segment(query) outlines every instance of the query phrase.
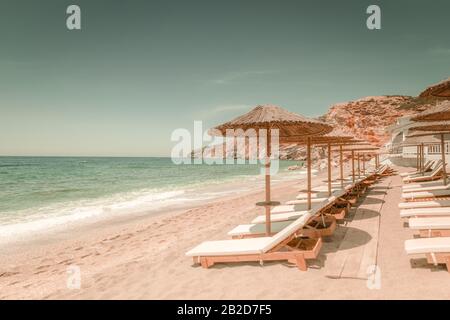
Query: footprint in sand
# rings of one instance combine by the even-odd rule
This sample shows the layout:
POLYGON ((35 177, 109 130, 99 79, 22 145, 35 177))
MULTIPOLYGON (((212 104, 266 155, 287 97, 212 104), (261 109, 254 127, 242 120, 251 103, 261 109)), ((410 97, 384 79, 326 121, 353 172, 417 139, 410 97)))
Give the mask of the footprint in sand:
POLYGON ((0 277, 8 277, 13 276, 19 274, 19 272, 2 272, 4 273, 0 273, 0 277))

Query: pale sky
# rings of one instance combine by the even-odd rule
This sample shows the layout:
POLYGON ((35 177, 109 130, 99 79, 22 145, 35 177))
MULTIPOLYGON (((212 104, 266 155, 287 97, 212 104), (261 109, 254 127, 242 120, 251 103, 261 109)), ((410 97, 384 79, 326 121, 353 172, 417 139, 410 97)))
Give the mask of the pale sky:
POLYGON ((248 111, 253 105, 270 103, 307 116, 318 116, 326 112, 331 104, 373 95, 397 94, 416 95, 427 86, 450 76, 450 43, 448 19, 449 0, 417 1, 406 0, 386 1, 348 0, 344 1, 269 1, 257 0, 124 1, 2 0, 0 7, 0 155, 155 156, 168 156, 174 143, 170 141, 171 132, 177 128, 193 129, 193 120, 203 120, 206 129, 248 111), (66 27, 66 7, 71 4, 79 4, 82 12, 82 31, 69 31, 66 27), (382 13, 382 30, 367 30, 365 10, 371 3, 380 5, 382 13))

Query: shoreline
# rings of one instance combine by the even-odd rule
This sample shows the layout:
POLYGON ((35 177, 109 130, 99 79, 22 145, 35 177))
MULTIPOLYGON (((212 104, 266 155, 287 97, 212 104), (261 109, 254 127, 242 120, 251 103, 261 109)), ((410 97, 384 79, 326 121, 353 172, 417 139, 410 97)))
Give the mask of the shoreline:
MULTIPOLYGON (((138 190, 108 195, 99 198, 56 203, 48 207, 29 208, 15 212, 6 212, 4 223, 0 225, 0 248, 15 242, 23 242, 37 235, 58 233, 88 226, 94 224, 105 223, 110 220, 134 219, 141 216, 154 216, 173 211, 179 211, 202 205, 220 198, 231 196, 241 193, 263 188, 263 176, 258 175, 231 176, 220 180, 169 187, 158 191, 138 190), (23 215, 22 211, 30 212, 29 215, 23 215), (9 216, 10 221, 5 219, 9 216), (132 194, 131 198, 128 194, 132 194)), ((286 167, 272 178, 274 185, 295 179, 304 179, 305 174, 300 171, 288 171, 286 167)))

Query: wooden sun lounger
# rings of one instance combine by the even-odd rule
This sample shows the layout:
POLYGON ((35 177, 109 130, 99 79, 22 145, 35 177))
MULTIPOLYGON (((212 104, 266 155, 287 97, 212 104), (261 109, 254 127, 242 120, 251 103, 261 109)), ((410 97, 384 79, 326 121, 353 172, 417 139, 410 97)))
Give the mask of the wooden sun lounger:
POLYGON ((450 207, 437 207, 433 208, 422 208, 408 209, 404 209, 400 210, 400 217, 402 218, 421 217, 425 217, 446 216, 450 216, 450 207))
POLYGON ((436 199, 431 199, 428 201, 418 201, 402 202, 398 205, 400 209, 406 209, 425 208, 431 208, 446 207, 450 207, 450 200, 446 199, 442 199, 434 198, 436 199))
POLYGON ((435 237, 431 238, 410 239, 405 241, 405 249, 408 255, 417 254, 425 254, 427 258, 428 263, 436 265, 441 264, 445 264, 449 273, 450 273, 450 237, 435 237))
POLYGON ((402 193, 402 198, 405 200, 424 199, 428 198, 445 197, 449 197, 450 195, 450 189, 445 189, 447 190, 426 191, 414 192, 402 193))
POLYGON ((436 161, 433 163, 427 165, 429 166, 424 166, 424 170, 422 171, 420 171, 414 174, 407 175, 405 178, 411 178, 424 176, 424 174, 429 174, 432 172, 442 164, 442 160, 440 159, 436 161))
POLYGON ((382 175, 386 173, 390 170, 391 170, 388 165, 383 165, 375 171, 375 174, 378 175, 382 175))
MULTIPOLYGON (((286 202, 286 204, 277 206, 271 210, 271 214, 276 214, 289 212, 302 211, 307 209, 307 198, 302 200, 294 200, 286 202)), ((343 196, 351 190, 352 186, 349 185, 343 189, 339 189, 333 192, 331 197, 317 198, 312 198, 311 201, 313 208, 321 205, 325 202, 334 201, 338 198, 343 196)))
MULTIPOLYGON (((320 203, 315 205, 310 211, 296 213, 296 214, 291 213, 271 214, 271 223, 272 225, 271 230, 273 234, 278 232, 291 223, 293 219, 297 220, 302 218, 307 214, 312 215, 312 217, 305 225, 304 232, 302 233, 298 230, 298 234, 305 237, 311 237, 324 236, 332 234, 336 226, 336 220, 332 217, 329 219, 324 218, 325 224, 325 228, 316 225, 315 218, 332 205, 338 200, 336 197, 330 197, 320 203), (319 229, 321 230, 313 233, 314 229, 319 229)), ((252 223, 248 224, 239 225, 227 233, 234 238, 243 238, 248 237, 261 236, 265 234, 265 215, 260 215, 253 220, 252 223)))
POLYGON ((351 207, 351 203, 343 198, 339 198, 333 205, 327 209, 323 210, 326 215, 331 215, 337 220, 343 220, 350 209, 351 207))
MULTIPOLYGON (((307 204, 308 202, 308 200, 306 199, 297 199, 295 200, 291 200, 286 202, 286 205, 290 205, 307 204)), ((328 199, 328 194, 325 195, 327 196, 319 197, 315 197, 317 198, 312 197, 311 199, 311 203, 319 203, 324 201, 328 199)))
MULTIPOLYGON (((271 222, 290 221, 288 220, 292 221, 295 220, 309 212, 308 210, 303 210, 305 211, 299 211, 287 212, 275 214, 271 214, 271 222)), ((260 224, 265 223, 266 219, 265 215, 260 215, 251 221, 251 224, 260 224)))
MULTIPOLYGON (((298 231, 298 237, 317 238, 331 236, 334 232, 336 228, 336 219, 331 216, 324 216, 322 221, 322 217, 318 216, 313 218, 305 225, 303 229, 298 231), (325 222, 324 226, 322 222, 325 222)), ((240 239, 258 237, 265 236, 265 223, 259 223, 255 224, 247 224, 239 225, 227 233, 234 239, 240 239)), ((271 229, 272 235, 276 234, 294 222, 292 221, 271 222, 271 229)))
MULTIPOLYGON (((350 208, 351 204, 343 198, 339 198, 329 207, 323 209, 326 214, 332 215, 338 220, 343 219, 350 208)), ((282 221, 295 220, 301 216, 309 212, 308 210, 303 210, 301 211, 290 211, 279 213, 271 213, 271 222, 278 222, 282 221)), ((265 215, 260 215, 251 221, 251 224, 258 224, 265 223, 266 219, 265 215)), ((279 206, 282 207, 288 207, 286 206, 279 206)), ((290 205, 289 208, 293 208, 290 205)), ((292 206, 295 208, 296 206, 292 206)))
POLYGON ((413 189, 420 188, 426 188, 439 186, 443 186, 443 181, 441 180, 437 180, 433 181, 420 183, 415 183, 407 184, 402 186, 402 191, 406 192, 413 189))
POLYGON ((415 230, 419 230, 420 237, 450 237, 450 217, 426 217, 422 218, 409 218, 409 228, 415 230))
POLYGON ((440 182, 440 185, 426 186, 415 188, 403 189, 403 193, 419 192, 428 191, 432 192, 433 191, 450 190, 450 184, 445 185, 444 186, 442 182, 440 182))
POLYGON ((422 175, 421 175, 414 177, 407 177, 403 179, 403 182, 406 183, 415 182, 426 181, 430 181, 442 178, 440 174, 443 168, 443 166, 441 162, 434 170, 429 173, 422 175))
POLYGON ((298 231, 303 229, 306 223, 313 217, 313 213, 309 213, 295 221, 281 231, 270 237, 263 237, 244 239, 237 239, 217 241, 210 241, 204 242, 187 252, 186 255, 193 257, 194 263, 200 263, 202 267, 207 268, 212 266, 217 263, 250 262, 260 262, 262 265, 264 261, 287 261, 296 264, 299 269, 305 271, 307 270, 306 259, 316 259, 322 246, 322 242, 321 238, 315 239, 303 239, 298 236, 298 231))
MULTIPOLYGON (((428 160, 425 164, 424 166, 424 170, 422 171, 426 172, 431 169, 435 162, 435 160, 428 160)), ((417 170, 415 171, 402 173, 398 174, 402 177, 413 176, 421 174, 421 171, 417 171, 417 170)))
MULTIPOLYGON (((290 220, 295 220, 301 216, 311 212, 317 213, 326 208, 334 203, 340 194, 341 193, 336 193, 336 195, 325 199, 320 202, 313 203, 311 210, 306 210, 307 207, 306 204, 296 205, 281 205, 274 207, 271 211, 271 221, 274 222, 290 220)), ((266 219, 265 215, 260 215, 251 221, 252 224, 265 223, 266 219)))

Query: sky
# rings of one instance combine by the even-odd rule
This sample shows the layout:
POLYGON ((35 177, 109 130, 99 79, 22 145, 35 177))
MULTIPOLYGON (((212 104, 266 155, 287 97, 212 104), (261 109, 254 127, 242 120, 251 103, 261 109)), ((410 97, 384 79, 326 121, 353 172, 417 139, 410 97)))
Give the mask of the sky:
POLYGON ((386 1, 344 0, 276 1, 254 0, 185 0, 131 1, 0 0, 0 155, 69 156, 168 156, 175 143, 170 140, 171 134, 178 127, 193 131, 194 120, 201 120, 205 129, 231 119, 259 104, 275 104, 309 117, 321 116, 333 104, 369 96, 394 94, 417 95, 427 86, 450 77, 450 42, 448 16, 450 5, 448 0, 419 1, 407 0, 386 1), (68 30, 66 26, 66 7, 76 3, 81 9, 81 30, 68 30), (381 30, 368 30, 366 7, 375 3, 381 7, 381 30))

